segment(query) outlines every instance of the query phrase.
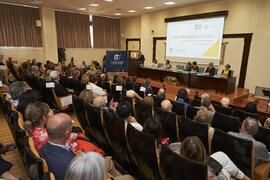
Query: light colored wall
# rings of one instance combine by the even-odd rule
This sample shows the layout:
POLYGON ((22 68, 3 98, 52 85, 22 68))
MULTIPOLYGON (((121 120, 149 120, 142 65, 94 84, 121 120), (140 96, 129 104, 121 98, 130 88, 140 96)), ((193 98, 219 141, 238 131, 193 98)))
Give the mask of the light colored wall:
POLYGON ((43 48, 37 48, 19 47, 21 48, 15 47, 10 47, 8 48, 4 47, 0 47, 0 54, 3 54, 5 60, 9 58, 7 57, 12 57, 20 63, 21 63, 29 59, 33 59, 42 60, 43 58, 43 48))
MULTIPOLYGON (((269 69, 270 65, 270 53, 269 49, 270 35, 270 25, 269 21, 270 17, 270 0, 221 0, 202 4, 194 5, 153 13, 143 15, 136 18, 128 18, 121 21, 127 22, 122 28, 122 32, 130 36, 134 33, 134 37, 140 34, 142 46, 142 51, 146 59, 145 64, 150 65, 152 61, 153 37, 157 37, 166 36, 166 23, 164 23, 164 18, 210 12, 228 10, 229 14, 225 21, 224 34, 249 33, 253 33, 246 79, 245 87, 250 89, 252 93, 256 85, 270 87, 270 73, 269 69), (140 32, 133 33, 135 28, 136 28, 140 25, 140 32), (153 29, 155 33, 151 33, 153 29)), ((241 39, 234 41, 228 51, 230 51, 230 60, 226 60, 233 65, 232 69, 239 70, 241 65, 241 59, 238 52, 242 52, 241 39), (235 45, 239 42, 239 46, 235 45)))
POLYGON ((71 57, 74 57, 75 59, 75 63, 78 67, 79 66, 83 63, 81 62, 84 61, 88 64, 90 64, 92 60, 98 61, 98 62, 102 64, 102 62, 103 58, 106 53, 107 50, 116 50, 114 49, 102 49, 84 48, 66 48, 66 63, 67 65, 70 61, 71 57))

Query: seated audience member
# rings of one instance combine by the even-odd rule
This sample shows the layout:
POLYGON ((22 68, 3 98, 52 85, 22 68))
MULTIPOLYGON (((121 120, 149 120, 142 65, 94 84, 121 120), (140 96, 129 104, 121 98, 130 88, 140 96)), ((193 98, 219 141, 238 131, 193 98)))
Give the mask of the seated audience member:
POLYGON ((119 103, 116 109, 116 113, 117 112, 119 116, 125 120, 125 125, 126 127, 128 122, 129 123, 135 128, 140 131, 144 130, 143 129, 143 128, 136 120, 132 115, 131 117, 131 109, 132 107, 130 103, 126 101, 122 101, 124 102, 119 103))
POLYGON ((151 86, 151 80, 150 79, 146 79, 144 82, 144 87, 146 88, 145 93, 146 96, 149 94, 153 95, 154 93, 151 86))
POLYGON ((249 104, 248 102, 244 108, 244 112, 245 111, 249 113, 257 114, 257 104, 254 102, 249 102, 249 104))
POLYGON ((189 102, 189 96, 188 98, 189 94, 187 90, 188 89, 182 88, 180 88, 177 93, 176 100, 174 100, 178 103, 182 103, 186 104, 186 106, 190 103, 186 103, 189 102))
POLYGON ((10 87, 10 91, 9 91, 11 98, 10 102, 14 105, 17 106, 19 102, 19 97, 28 90, 32 88, 24 81, 16 81, 12 83, 10 87))
POLYGON ((106 178, 105 171, 105 162, 103 157, 96 153, 92 152, 88 152, 86 153, 82 152, 72 160, 67 168, 65 176, 65 180, 105 180, 106 178))
POLYGON ((94 98, 93 101, 93 106, 96 107, 101 108, 105 108, 107 104, 107 100, 106 97, 102 96, 98 96, 94 98))
POLYGON ((191 71, 192 70, 192 66, 191 62, 187 62, 186 66, 185 67, 185 71, 191 71))
POLYGON ((204 107, 201 107, 199 111, 198 109, 196 116, 194 118, 195 121, 201 123, 207 124, 210 125, 211 123, 211 122, 210 118, 208 114, 208 110, 204 107))
POLYGON ((197 65, 197 63, 198 62, 194 61, 192 63, 192 72, 198 72, 199 68, 197 65))
POLYGON ((129 98, 134 99, 135 97, 135 101, 137 98, 138 100, 142 100, 142 98, 133 90, 130 90, 126 91, 126 97, 129 98))
POLYGON ((55 87, 54 89, 57 97, 65 96, 69 95, 69 92, 61 85, 59 81, 60 79, 59 72, 54 70, 50 72, 50 76, 51 80, 55 83, 55 87))
POLYGON ((208 73, 210 77, 211 76, 214 76, 215 74, 216 69, 215 68, 213 65, 214 65, 213 62, 210 62, 208 66, 205 71, 205 73, 208 73))
POLYGON ((164 100, 166 96, 165 92, 166 94, 165 89, 161 88, 158 90, 158 92, 156 96, 157 97, 164 100))
POLYGON ((154 59, 153 61, 153 65, 152 63, 151 67, 156 69, 157 67, 158 69, 158 63, 157 59, 154 59))
POLYGON ((229 108, 230 103, 230 99, 226 97, 223 97, 220 102, 220 104, 224 107, 229 108))
POLYGON ((264 123, 264 126, 262 127, 266 128, 270 128, 270 118, 267 118, 264 123))
POLYGON ((41 157, 45 160, 48 166, 50 172, 52 172, 55 176, 56 180, 63 180, 65 176, 65 171, 71 161, 75 156, 74 154, 69 148, 66 144, 66 142, 70 136, 70 135, 72 131, 72 121, 69 115, 62 113, 58 113, 60 114, 53 115, 47 123, 46 125, 46 129, 48 133, 48 140, 43 146, 40 151, 40 153, 41 157))
POLYGON ((124 81, 123 77, 119 76, 117 76, 115 80, 115 84, 118 85, 123 86, 124 85, 124 81))
POLYGON ((89 73, 87 72, 85 73, 81 76, 81 82, 84 86, 85 88, 86 86, 89 82, 89 73))
POLYGON ((91 74, 89 77, 89 84, 87 85, 87 89, 91 90, 93 94, 94 97, 101 96, 105 96, 106 94, 106 92, 100 87, 96 85, 97 81, 97 78, 95 74, 91 74))
POLYGON ((106 82, 106 78, 107 78, 105 73, 101 73, 100 76, 99 80, 97 84, 97 86, 102 87, 104 90, 105 88, 104 83, 106 82))
POLYGON ((270 161, 270 155, 267 150, 266 147, 266 145, 261 142, 255 140, 253 137, 257 132, 259 127, 258 123, 256 119, 251 118, 247 117, 243 122, 240 131, 240 133, 232 132, 228 132, 228 134, 241 138, 249 140, 252 140, 255 148, 256 164, 257 165, 262 162, 266 161, 270 161))
POLYGON ((163 68, 163 69, 168 70, 172 69, 172 65, 171 65, 169 60, 166 60, 166 62, 163 68))
POLYGON ((80 70, 78 69, 73 69, 71 72, 72 78, 75 80, 79 80, 80 76, 80 70))
POLYGON ((94 97, 92 91, 87 89, 86 89, 82 91, 81 92, 79 96, 79 98, 83 99, 85 102, 86 103, 90 105, 93 105, 93 101, 94 97))
POLYGON ((143 103, 149 105, 154 106, 154 100, 152 96, 147 96, 143 98, 142 101, 143 103))
POLYGON ((81 67, 83 69, 87 69, 88 67, 88 66, 85 61, 83 61, 81 67))
POLYGON ((171 100, 163 100, 161 103, 161 109, 168 112, 172 112, 172 105, 170 101, 171 100))
POLYGON ((223 77, 230 78, 232 77, 232 71, 230 69, 230 65, 228 64, 226 64, 224 69, 222 70, 221 74, 223 77))
MULTIPOLYGON (((33 137, 34 144, 37 151, 41 151, 39 150, 47 143, 48 139, 48 133, 45 127, 48 120, 53 114, 53 113, 49 108, 49 107, 46 103, 40 102, 35 102, 28 105, 26 111, 26 119, 29 120, 25 122, 24 126, 26 131, 28 135, 33 137)), ((67 138, 67 142, 66 143, 70 150, 71 150, 76 154, 77 154, 81 151, 94 151, 99 153, 104 156, 104 152, 100 149, 91 143, 87 141, 82 140, 79 138, 85 138, 85 134, 79 132, 77 133, 71 133, 71 136, 67 138)))
POLYGON ((69 64, 68 65, 69 68, 75 67, 74 58, 75 57, 71 57, 71 60, 69 64))
POLYGON ((234 178, 245 180, 249 180, 249 179, 230 159, 226 154, 220 151, 213 154, 208 157, 207 156, 206 151, 202 143, 198 137, 194 136, 190 136, 185 138, 183 142, 181 143, 180 154, 181 155, 186 158, 189 159, 205 164, 206 162, 208 165, 208 179, 212 180, 223 179, 229 179, 232 177, 236 177, 234 178), (209 163, 210 158, 211 159, 218 162, 222 167, 222 169, 218 172, 214 172, 213 169, 217 167, 211 167, 211 163, 209 163))
POLYGON ((211 100, 209 95, 206 93, 205 93, 201 95, 201 107, 205 107, 208 111, 208 114, 210 118, 211 122, 212 122, 215 112, 215 110, 212 104, 211 105, 211 100))

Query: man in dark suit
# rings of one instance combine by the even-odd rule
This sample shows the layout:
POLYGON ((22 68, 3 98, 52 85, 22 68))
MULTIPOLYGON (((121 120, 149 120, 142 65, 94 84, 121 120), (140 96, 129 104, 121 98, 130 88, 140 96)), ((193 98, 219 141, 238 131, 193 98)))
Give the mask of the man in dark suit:
POLYGON ((70 135, 72 130, 72 121, 70 116, 64 113, 58 113, 60 114, 53 115, 49 120, 46 127, 48 134, 48 141, 42 148, 40 152, 41 157, 44 158, 47 163, 50 172, 51 172, 55 175, 56 179, 57 180, 64 180, 65 175, 65 171, 70 162, 75 156, 68 146, 66 146, 66 142, 70 135))
POLYGON ((59 81, 60 79, 59 72, 54 70, 55 71, 51 71, 50 74, 51 79, 55 84, 55 85, 54 89, 57 97, 59 97, 66 96, 70 94, 60 83, 59 81))
POLYGON ((216 69, 215 68, 213 65, 214 65, 213 62, 210 62, 207 68, 206 69, 205 73, 208 73, 210 77, 211 76, 214 76, 215 74, 216 69))

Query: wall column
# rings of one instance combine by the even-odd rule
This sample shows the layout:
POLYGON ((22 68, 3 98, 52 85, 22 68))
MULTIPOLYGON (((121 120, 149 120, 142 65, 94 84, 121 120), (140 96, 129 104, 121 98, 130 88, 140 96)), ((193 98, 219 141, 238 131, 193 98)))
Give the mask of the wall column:
POLYGON ((40 10, 40 15, 42 23, 42 35, 43 55, 44 61, 49 60, 55 63, 58 62, 57 43, 57 34, 56 30, 55 13, 54 9, 50 8, 41 7, 40 10))

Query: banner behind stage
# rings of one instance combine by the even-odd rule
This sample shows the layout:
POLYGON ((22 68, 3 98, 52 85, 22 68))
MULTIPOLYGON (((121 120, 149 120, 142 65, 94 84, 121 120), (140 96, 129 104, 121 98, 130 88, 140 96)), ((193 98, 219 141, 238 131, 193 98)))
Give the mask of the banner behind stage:
POLYGON ((120 72, 127 71, 128 65, 128 52, 126 51, 107 51, 106 54, 106 58, 107 72, 120 72))

